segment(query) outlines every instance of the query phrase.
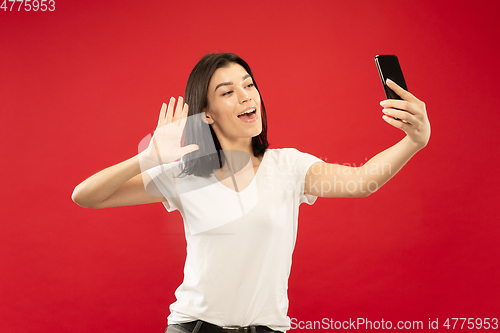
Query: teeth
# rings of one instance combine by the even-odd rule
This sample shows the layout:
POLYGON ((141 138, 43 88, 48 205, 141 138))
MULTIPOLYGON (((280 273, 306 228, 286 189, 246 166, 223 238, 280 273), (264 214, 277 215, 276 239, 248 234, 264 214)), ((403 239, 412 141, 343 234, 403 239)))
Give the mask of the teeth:
POLYGON ((250 109, 246 111, 239 114, 238 116, 245 114, 254 112, 256 110, 254 109, 250 109))

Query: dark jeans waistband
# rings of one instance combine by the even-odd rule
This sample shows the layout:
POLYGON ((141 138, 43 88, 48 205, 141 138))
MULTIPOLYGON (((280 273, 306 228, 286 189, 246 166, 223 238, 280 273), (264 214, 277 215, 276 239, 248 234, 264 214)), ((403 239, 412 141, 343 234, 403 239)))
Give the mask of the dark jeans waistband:
MULTIPOLYGON (((236 326, 219 326, 203 321, 199 320, 190 322, 171 325, 168 326, 177 326, 186 332, 197 333, 271 333, 275 332, 280 333, 282 332, 273 330, 266 326, 261 325, 255 326, 246 326, 242 327, 236 326)), ((168 333, 168 327, 166 332, 168 333)))

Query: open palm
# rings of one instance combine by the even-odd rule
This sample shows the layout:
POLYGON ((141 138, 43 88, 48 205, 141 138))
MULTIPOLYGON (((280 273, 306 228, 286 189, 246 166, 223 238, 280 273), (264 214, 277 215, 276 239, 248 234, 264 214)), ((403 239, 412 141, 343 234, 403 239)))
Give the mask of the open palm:
POLYGON ((157 127, 151 139, 147 148, 142 152, 145 163, 150 167, 162 164, 167 164, 177 160, 183 156, 200 148, 196 145, 190 145, 183 147, 181 145, 181 140, 187 118, 189 106, 183 102, 183 98, 180 96, 174 113, 175 98, 173 96, 169 102, 168 107, 164 102, 161 109, 157 127))

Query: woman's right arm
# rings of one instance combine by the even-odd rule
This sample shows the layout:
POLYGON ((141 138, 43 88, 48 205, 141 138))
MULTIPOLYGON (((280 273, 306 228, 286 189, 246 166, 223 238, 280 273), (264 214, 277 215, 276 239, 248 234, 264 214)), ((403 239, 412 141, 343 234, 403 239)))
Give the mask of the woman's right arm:
POLYGON ((80 206, 86 208, 104 208, 152 203, 166 201, 166 198, 152 196, 146 192, 142 176, 149 177, 146 173, 141 173, 138 154, 137 155, 125 161, 105 169, 95 174, 84 181, 75 188, 72 195, 72 200, 80 206))
POLYGON ((145 185, 150 183, 151 179, 147 173, 140 171, 149 169, 160 164, 168 164, 193 151, 198 149, 198 145, 190 145, 181 147, 180 143, 189 108, 180 97, 174 114, 175 98, 171 97, 168 108, 166 104, 162 104, 158 125, 148 147, 141 153, 125 161, 105 169, 95 174, 84 181, 75 188, 72 195, 72 200, 83 208, 103 208, 151 203, 166 201, 164 197, 150 195, 146 190, 145 185))

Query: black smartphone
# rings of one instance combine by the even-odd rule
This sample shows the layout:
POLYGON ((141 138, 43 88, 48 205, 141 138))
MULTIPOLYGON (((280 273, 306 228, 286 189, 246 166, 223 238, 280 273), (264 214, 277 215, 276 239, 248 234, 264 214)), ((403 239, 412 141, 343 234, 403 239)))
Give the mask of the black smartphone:
POLYGON ((395 92, 388 88, 385 81, 389 78, 401 87, 407 91, 408 90, 400 65, 397 56, 393 55, 376 55, 375 60, 377 67, 386 95, 388 99, 401 99, 395 92))

